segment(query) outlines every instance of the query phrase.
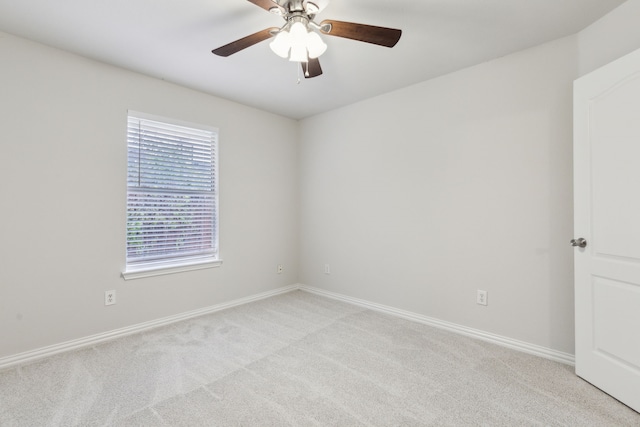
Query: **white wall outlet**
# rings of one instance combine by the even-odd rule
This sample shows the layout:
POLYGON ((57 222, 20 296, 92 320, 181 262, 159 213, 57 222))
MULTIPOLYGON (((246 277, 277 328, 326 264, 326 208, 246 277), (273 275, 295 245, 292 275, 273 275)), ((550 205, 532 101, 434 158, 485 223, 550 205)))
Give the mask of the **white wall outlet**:
POLYGON ((324 267, 324 273, 328 275, 330 274, 330 266, 329 264, 325 264, 324 267))
POLYGON ((488 305, 488 292, 484 290, 477 290, 477 304, 482 305, 488 305))
POLYGON ((277 273, 280 274, 283 272, 283 268, 282 264, 278 264, 277 267, 277 273))
POLYGON ((109 291, 105 291, 105 306, 112 305, 116 303, 116 292, 115 290, 111 290, 109 291))

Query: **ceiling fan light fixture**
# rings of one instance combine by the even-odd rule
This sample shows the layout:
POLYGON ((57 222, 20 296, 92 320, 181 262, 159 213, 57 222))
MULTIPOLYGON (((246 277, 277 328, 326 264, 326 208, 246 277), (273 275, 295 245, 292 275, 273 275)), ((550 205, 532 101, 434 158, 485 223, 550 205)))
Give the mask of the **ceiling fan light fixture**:
POLYGON ((289 59, 289 61, 294 62, 307 62, 308 60, 307 53, 307 49, 305 45, 292 45, 291 48, 291 53, 289 59))
POLYGON ((289 32, 291 36, 294 41, 300 43, 304 43, 304 39, 308 33, 306 25, 299 21, 295 21, 291 26, 289 32))
POLYGON ((272 51, 282 58, 287 58, 289 54, 290 46, 291 48, 290 34, 286 31, 282 31, 277 34, 275 38, 269 45, 272 51))
POLYGON ((307 47, 310 58, 317 58, 323 54, 326 50, 327 46, 318 34, 312 31, 307 34, 307 47))
POLYGON ((323 54, 328 47, 317 33, 308 29, 308 21, 296 17, 297 19, 292 22, 279 31, 275 38, 270 44, 271 50, 279 56, 293 62, 308 62, 309 58, 316 58, 323 54))

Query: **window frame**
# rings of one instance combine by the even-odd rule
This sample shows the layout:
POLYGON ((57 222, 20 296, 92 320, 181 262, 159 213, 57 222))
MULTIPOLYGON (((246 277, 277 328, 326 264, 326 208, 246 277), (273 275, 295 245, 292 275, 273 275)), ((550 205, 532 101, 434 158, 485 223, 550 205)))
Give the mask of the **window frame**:
MULTIPOLYGON (((219 245, 219 197, 218 182, 219 160, 219 129, 211 126, 193 123, 131 110, 127 111, 127 135, 126 139, 127 155, 127 175, 125 233, 125 267, 121 274, 122 278, 127 280, 176 273, 195 270, 217 267, 222 264, 219 245), (204 253, 192 256, 181 255, 176 257, 157 260, 142 261, 130 264, 126 253, 129 235, 128 229, 129 219, 129 193, 130 189, 128 176, 129 172, 129 121, 132 117, 135 120, 142 120, 151 121, 170 126, 176 126, 201 131, 212 132, 211 144, 213 168, 212 175, 213 183, 212 188, 213 218, 213 245, 216 250, 210 255, 204 253)), ((173 194, 192 194, 185 190, 161 190, 173 194)))

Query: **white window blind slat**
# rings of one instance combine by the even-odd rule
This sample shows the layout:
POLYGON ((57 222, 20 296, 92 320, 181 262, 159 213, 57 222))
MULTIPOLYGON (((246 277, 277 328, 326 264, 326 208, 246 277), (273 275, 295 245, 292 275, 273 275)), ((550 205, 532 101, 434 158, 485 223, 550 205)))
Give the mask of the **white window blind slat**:
POLYGON ((147 132, 155 132, 172 137, 181 137, 186 136, 191 141, 205 141, 202 145, 207 145, 206 141, 210 141, 210 130, 206 129, 200 129, 188 126, 183 126, 170 123, 165 123, 155 120, 147 119, 137 116, 130 115, 128 122, 129 123, 128 132, 135 133, 143 130, 147 132), (140 123, 140 128, 136 125, 140 123))
POLYGON ((128 149, 127 190, 127 270, 151 264, 162 266, 164 261, 172 266, 199 257, 210 257, 216 260, 218 255, 217 210, 217 169, 216 164, 217 132, 212 129, 185 126, 141 117, 130 113, 128 118, 127 141, 128 149))

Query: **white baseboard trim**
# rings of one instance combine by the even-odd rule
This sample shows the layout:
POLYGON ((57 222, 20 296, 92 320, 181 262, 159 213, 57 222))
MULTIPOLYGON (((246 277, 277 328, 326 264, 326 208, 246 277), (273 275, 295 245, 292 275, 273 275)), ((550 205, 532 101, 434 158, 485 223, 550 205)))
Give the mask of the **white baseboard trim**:
POLYGON ((411 312, 356 298, 304 285, 299 285, 299 289, 305 291, 359 306, 373 310, 442 329, 502 346, 548 359, 570 365, 575 366, 575 356, 571 354, 562 352, 537 345, 494 334, 411 312))
POLYGON ((88 347, 104 342, 185 320, 212 313, 297 290, 301 290, 341 301, 402 318, 453 332, 552 360, 570 365, 575 365, 575 359, 574 355, 471 328, 387 306, 301 284, 296 284, 284 287, 223 303, 114 330, 77 339, 5 357, 0 358, 0 370, 31 362, 61 353, 88 347))
POLYGON ((211 306, 130 326, 61 343, 1 358, 0 359, 0 370, 31 362, 65 352, 88 347, 118 338, 174 323, 238 306, 296 290, 300 289, 299 285, 296 284, 284 287, 223 303, 211 306))

